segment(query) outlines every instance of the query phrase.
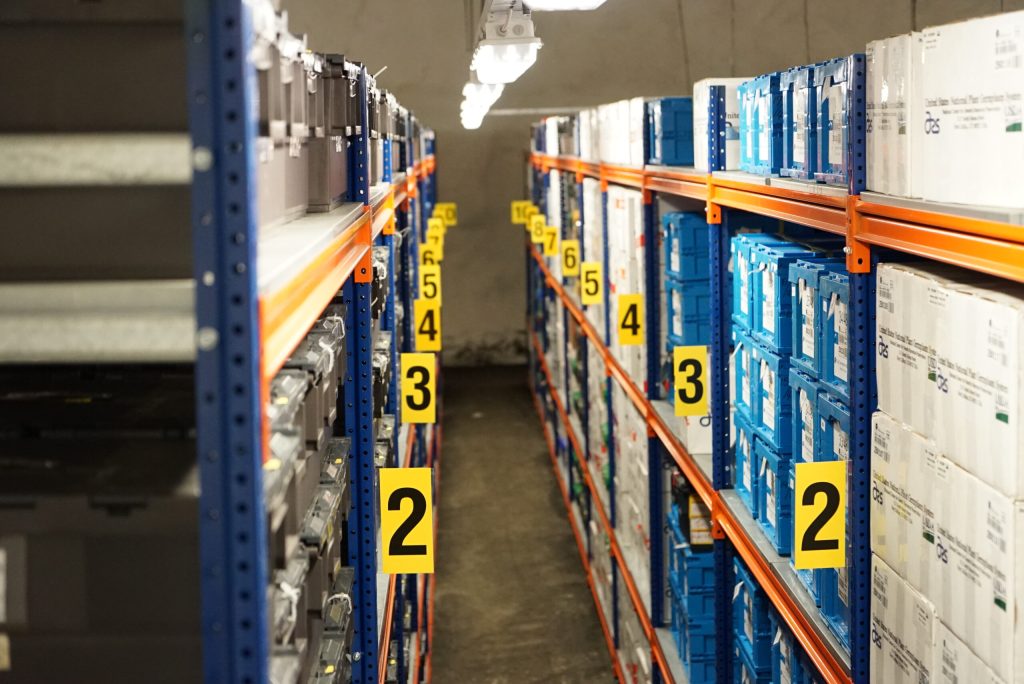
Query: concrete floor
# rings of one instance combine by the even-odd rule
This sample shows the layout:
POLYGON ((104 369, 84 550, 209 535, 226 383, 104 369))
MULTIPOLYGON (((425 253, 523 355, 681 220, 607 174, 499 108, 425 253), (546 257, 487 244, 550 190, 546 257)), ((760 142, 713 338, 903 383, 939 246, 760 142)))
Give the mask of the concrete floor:
POLYGON ((448 368, 444 380, 444 441, 442 452, 433 663, 433 680, 436 684, 560 682, 613 682, 611 662, 534 407, 528 390, 526 368, 520 367, 448 368))

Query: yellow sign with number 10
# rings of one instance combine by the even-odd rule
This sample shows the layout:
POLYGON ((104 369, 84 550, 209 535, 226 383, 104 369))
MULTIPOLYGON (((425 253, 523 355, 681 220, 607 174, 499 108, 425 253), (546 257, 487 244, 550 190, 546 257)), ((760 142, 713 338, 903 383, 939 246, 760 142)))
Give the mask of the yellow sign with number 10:
POLYGON ((428 574, 434 572, 434 537, 432 496, 433 492, 432 468, 380 468, 379 473, 382 572, 389 574, 428 574))
POLYGON ((846 566, 846 493, 847 461, 836 461, 805 463, 796 463, 795 468, 794 497, 794 538, 793 542, 794 564, 796 569, 840 568, 846 566))
POLYGON ((529 217, 528 211, 533 204, 527 200, 518 200, 511 203, 511 222, 514 224, 523 225, 527 224, 529 217))

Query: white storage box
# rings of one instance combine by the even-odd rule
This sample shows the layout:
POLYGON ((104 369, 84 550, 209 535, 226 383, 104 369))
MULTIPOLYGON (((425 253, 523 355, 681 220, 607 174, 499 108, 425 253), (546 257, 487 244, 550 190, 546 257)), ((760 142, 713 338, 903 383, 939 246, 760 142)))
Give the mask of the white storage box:
POLYGON ((872 191, 906 197, 920 197, 919 178, 921 159, 921 146, 925 131, 918 123, 920 119, 922 33, 916 32, 870 42, 866 50, 867 74, 867 188, 872 191))
POLYGON ((921 194, 924 199, 944 202, 1009 207, 1024 207, 1020 180, 1024 174, 1024 132, 1021 127, 1024 90, 1024 11, 1016 11, 927 29, 923 31, 922 64, 922 110, 914 126, 922 132, 921 194))
POLYGON ((874 684, 922 684, 931 681, 936 614, 933 604, 918 592, 877 556, 872 557, 871 634, 874 645, 871 652, 870 681, 874 684))

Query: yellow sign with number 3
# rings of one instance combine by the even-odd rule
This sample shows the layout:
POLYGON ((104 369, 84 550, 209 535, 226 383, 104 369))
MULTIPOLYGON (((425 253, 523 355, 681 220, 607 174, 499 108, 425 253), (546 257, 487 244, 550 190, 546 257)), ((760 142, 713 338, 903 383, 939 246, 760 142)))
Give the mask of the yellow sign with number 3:
POLYGON ((432 353, 404 353, 400 355, 402 406, 401 421, 412 424, 431 424, 436 422, 436 355, 432 353))
POLYGON ((708 398, 707 369, 708 351, 707 346, 678 346, 673 349, 674 411, 675 416, 708 416, 708 398))
POLYGON ((431 468, 380 468, 379 473, 382 571, 387 574, 429 574, 434 572, 433 481, 431 468))
POLYGON ((794 538, 793 542, 794 564, 796 569, 811 569, 840 568, 846 566, 846 518, 847 461, 800 463, 795 464, 794 501, 794 538))

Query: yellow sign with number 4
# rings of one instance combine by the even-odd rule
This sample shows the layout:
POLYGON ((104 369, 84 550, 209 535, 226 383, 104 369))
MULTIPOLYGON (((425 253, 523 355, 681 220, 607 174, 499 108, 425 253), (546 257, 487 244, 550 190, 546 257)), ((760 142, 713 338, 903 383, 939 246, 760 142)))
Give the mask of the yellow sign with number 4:
POLYGON ((675 416, 708 416, 708 398, 707 369, 708 350, 706 346, 678 346, 673 349, 674 412, 675 416))
POLYGON ((401 374, 402 411, 401 418, 403 422, 414 424, 431 424, 436 422, 436 355, 432 353, 402 353, 400 362, 401 374))
POLYGON ((620 345, 625 346, 641 345, 644 341, 644 294, 624 294, 618 296, 618 340, 620 345))
POLYGON ((414 318, 416 350, 422 352, 441 352, 441 309, 439 302, 419 298, 414 301, 414 318))
POLYGON ((846 519, 847 461, 800 463, 795 464, 794 501, 794 538, 793 542, 794 564, 797 569, 811 569, 840 568, 846 566, 846 519))
POLYGON ((544 230, 543 249, 544 256, 553 257, 559 255, 559 231, 557 227, 551 226, 546 226, 544 230))
POLYGON ((379 473, 382 571, 387 574, 428 574, 434 572, 434 530, 432 517, 433 513, 433 481, 431 468, 380 468, 379 473))
POLYGON ((570 277, 578 276, 580 264, 579 259, 579 240, 564 240, 562 243, 562 270, 563 276, 570 277))
POLYGON ((603 297, 603 289, 602 266, 600 262, 582 262, 581 267, 581 303, 584 305, 601 304, 603 297))

